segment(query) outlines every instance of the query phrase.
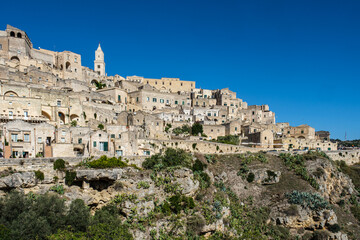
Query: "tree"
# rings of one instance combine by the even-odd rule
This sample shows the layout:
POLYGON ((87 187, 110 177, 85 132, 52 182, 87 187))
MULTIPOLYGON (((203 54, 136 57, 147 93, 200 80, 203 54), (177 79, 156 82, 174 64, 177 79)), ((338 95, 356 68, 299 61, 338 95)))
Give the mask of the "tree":
POLYGON ((202 134, 203 132, 203 127, 199 122, 195 122, 192 126, 191 131, 192 135, 195 136, 199 135, 199 133, 202 134))
POLYGON ((89 226, 90 220, 90 212, 88 208, 85 204, 83 200, 79 199, 75 199, 70 205, 70 208, 67 214, 66 219, 66 224, 71 226, 73 230, 78 231, 86 231, 88 224, 89 226))
POLYGON ((98 126, 99 129, 102 130, 104 129, 104 125, 100 123, 98 126))

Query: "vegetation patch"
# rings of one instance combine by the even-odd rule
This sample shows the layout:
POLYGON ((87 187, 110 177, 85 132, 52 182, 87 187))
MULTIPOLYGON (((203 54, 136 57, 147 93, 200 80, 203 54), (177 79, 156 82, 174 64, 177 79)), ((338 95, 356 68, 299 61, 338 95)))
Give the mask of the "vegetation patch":
POLYGON ((58 159, 54 162, 53 166, 54 170, 57 170, 62 171, 66 168, 65 164, 65 161, 62 159, 58 159))
POLYGON ((301 192, 295 190, 292 192, 285 195, 288 199, 289 203, 294 204, 300 205, 305 208, 309 208, 312 210, 319 210, 328 209, 330 206, 328 202, 326 201, 317 193, 301 192))
POLYGON ((319 186, 315 179, 311 176, 309 174, 305 166, 305 160, 308 160, 309 158, 313 159, 313 153, 311 153, 311 157, 307 157, 310 156, 305 154, 301 155, 292 155, 289 153, 281 153, 279 156, 283 161, 288 168, 288 169, 292 170, 304 180, 309 182, 311 186, 318 190, 319 186))
POLYGON ((191 167, 192 160, 192 156, 188 153, 181 149, 167 148, 164 154, 155 154, 150 157, 151 158, 146 158, 142 165, 144 169, 148 169, 159 170, 170 167, 181 166, 189 168, 191 167))
POLYGON ((38 170, 36 171, 35 172, 35 177, 36 179, 41 181, 44 180, 44 173, 42 171, 38 170))
POLYGON ((90 168, 102 169, 107 168, 121 168, 128 167, 128 165, 127 163, 122 161, 120 156, 119 158, 113 157, 110 158, 104 155, 99 158, 100 159, 90 161, 85 164, 90 168))

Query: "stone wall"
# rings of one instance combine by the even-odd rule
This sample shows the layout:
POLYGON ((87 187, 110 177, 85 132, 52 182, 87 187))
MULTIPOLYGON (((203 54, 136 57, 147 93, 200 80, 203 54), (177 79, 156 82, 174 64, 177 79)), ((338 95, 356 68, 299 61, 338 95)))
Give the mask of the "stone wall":
POLYGON ((357 163, 360 163, 360 149, 356 150, 345 150, 329 151, 325 151, 325 152, 332 160, 337 161, 341 161, 341 160, 345 161, 347 165, 353 165, 357 163))

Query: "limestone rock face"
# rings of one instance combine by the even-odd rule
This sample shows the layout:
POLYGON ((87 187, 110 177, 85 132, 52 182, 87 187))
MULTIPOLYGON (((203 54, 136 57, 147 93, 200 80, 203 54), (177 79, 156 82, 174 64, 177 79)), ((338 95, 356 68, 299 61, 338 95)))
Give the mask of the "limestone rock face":
POLYGON ((307 161, 306 166, 307 169, 316 180, 319 185, 320 189, 319 190, 325 199, 328 199, 329 202, 333 204, 339 201, 342 196, 349 196, 353 193, 355 188, 351 180, 348 176, 341 172, 337 171, 335 166, 328 160, 322 159, 318 159, 314 161, 307 161))
POLYGON ((124 172, 124 170, 122 169, 79 169, 81 170, 76 170, 76 175, 77 179, 82 180, 93 180, 106 179, 116 181, 114 180, 120 179, 124 172))
POLYGON ((279 171, 274 171, 267 169, 257 169, 259 170, 254 170, 253 172, 255 176, 254 182, 264 185, 269 185, 277 183, 280 181, 281 172, 279 171))
POLYGON ((20 173, 15 173, 11 175, 1 178, 0 179, 0 189, 23 188, 27 188, 32 187, 36 185, 35 173, 33 172, 24 172, 20 173))
POLYGON ((188 195, 193 195, 198 190, 199 186, 199 182, 194 180, 193 179, 193 175, 190 169, 179 169, 174 171, 174 176, 176 179, 176 183, 180 184, 181 188, 183 189, 182 192, 183 194, 188 195))

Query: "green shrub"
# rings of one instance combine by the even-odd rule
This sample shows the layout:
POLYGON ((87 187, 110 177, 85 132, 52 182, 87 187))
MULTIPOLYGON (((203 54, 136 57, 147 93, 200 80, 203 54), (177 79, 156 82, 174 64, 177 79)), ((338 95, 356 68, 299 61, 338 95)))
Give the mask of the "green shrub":
POLYGON ((155 154, 149 158, 146 158, 144 162, 142 164, 143 168, 148 169, 154 169, 158 170, 163 169, 169 167, 179 166, 190 167, 192 162, 192 158, 191 154, 188 153, 181 149, 167 148, 164 154, 155 154))
POLYGON ((139 181, 137 185, 137 188, 140 189, 140 188, 147 189, 151 186, 150 185, 148 182, 144 181, 139 181))
POLYGON ((192 146, 192 147, 195 151, 197 144, 198 143, 193 143, 192 146))
POLYGON ((194 173, 194 178, 198 180, 200 184, 200 188, 203 189, 210 187, 211 183, 211 182, 210 178, 208 174, 202 171, 197 171, 195 172, 194 173))
POLYGON ((341 229, 341 227, 337 224, 333 224, 331 225, 330 223, 328 226, 327 224, 327 229, 331 232, 335 233, 340 231, 341 229))
POLYGON ((206 165, 207 164, 203 164, 199 159, 196 159, 192 167, 192 169, 194 172, 197 171, 203 171, 205 169, 206 165))
POLYGON ((35 178, 41 181, 44 180, 44 173, 42 171, 38 170, 36 171, 35 172, 35 178))
POLYGON ((329 203, 322 198, 318 193, 299 192, 295 190, 292 192, 285 195, 288 199, 289 203, 294 204, 301 205, 301 206, 310 208, 312 210, 319 210, 328 209, 329 207, 329 203))
POLYGON ((65 194, 64 193, 64 189, 63 185, 59 184, 55 185, 50 188, 50 191, 53 191, 61 195, 65 194))
POLYGON ((69 186, 71 186, 74 181, 76 177, 76 172, 74 171, 66 171, 65 178, 65 184, 69 186))
POLYGON ((203 126, 198 122, 196 122, 192 125, 191 130, 191 134, 194 136, 198 136, 200 132, 201 135, 203 132, 203 126))
POLYGON ((100 123, 98 126, 98 128, 99 130, 103 130, 104 129, 104 125, 100 123))
POLYGON ((254 181, 255 177, 254 173, 250 172, 247 177, 247 181, 250 183, 254 181))
POLYGON ((53 167, 55 171, 56 170, 60 170, 61 171, 65 169, 65 161, 62 159, 57 159, 54 163, 53 167))
POLYGON ((229 135, 225 136, 220 136, 214 141, 221 143, 236 145, 240 145, 238 144, 240 143, 239 136, 233 135, 229 135))
POLYGON ((167 215, 169 215, 170 211, 176 214, 180 213, 181 211, 185 211, 189 209, 193 209, 195 207, 195 203, 192 197, 188 197, 181 195, 174 195, 167 200, 169 201, 164 201, 162 205, 162 212, 167 215))
POLYGON ((360 221, 360 206, 356 204, 356 205, 350 207, 351 212, 353 215, 358 221, 359 223, 360 221))
POLYGON ((77 199, 71 202, 69 210, 65 218, 66 222, 66 226, 67 225, 71 226, 73 230, 77 231, 81 231, 85 232, 90 222, 90 217, 91 217, 89 208, 85 205, 84 201, 80 199, 77 199))
POLYGON ((126 163, 121 160, 121 157, 118 158, 114 157, 108 158, 108 157, 104 155, 99 158, 99 159, 91 161, 87 163, 90 168, 95 168, 99 169, 108 168, 123 168, 128 166, 126 163))
POLYGON ((206 223, 204 218, 201 215, 197 214, 193 216, 190 216, 187 220, 187 229, 186 227, 187 232, 193 233, 197 235, 201 232, 206 223))

